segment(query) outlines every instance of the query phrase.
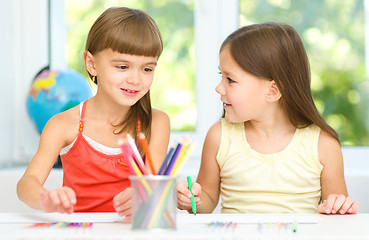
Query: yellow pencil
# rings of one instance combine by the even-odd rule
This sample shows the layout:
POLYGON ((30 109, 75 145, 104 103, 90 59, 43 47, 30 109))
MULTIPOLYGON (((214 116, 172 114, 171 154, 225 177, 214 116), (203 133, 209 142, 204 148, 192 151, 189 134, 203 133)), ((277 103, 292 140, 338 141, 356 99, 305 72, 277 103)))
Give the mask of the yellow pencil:
POLYGON ((193 142, 188 148, 186 152, 181 160, 175 167, 176 167, 172 172, 171 176, 177 176, 179 172, 187 161, 190 156, 192 153, 194 149, 195 145, 193 142))

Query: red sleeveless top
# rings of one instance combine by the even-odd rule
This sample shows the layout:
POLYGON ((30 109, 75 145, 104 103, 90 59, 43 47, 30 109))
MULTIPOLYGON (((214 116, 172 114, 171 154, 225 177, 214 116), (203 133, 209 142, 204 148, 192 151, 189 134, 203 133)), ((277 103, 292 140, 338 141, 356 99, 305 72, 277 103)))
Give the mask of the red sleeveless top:
POLYGON ((125 189, 130 186, 130 182, 128 178, 129 174, 129 170, 128 166, 124 164, 123 154, 111 155, 105 154, 93 148, 83 136, 84 116, 87 100, 83 104, 80 121, 79 133, 75 142, 69 151, 65 154, 61 155, 61 159, 63 168, 63 185, 72 188, 76 194, 77 202, 74 208, 74 212, 115 212, 112 201, 114 196, 125 189))

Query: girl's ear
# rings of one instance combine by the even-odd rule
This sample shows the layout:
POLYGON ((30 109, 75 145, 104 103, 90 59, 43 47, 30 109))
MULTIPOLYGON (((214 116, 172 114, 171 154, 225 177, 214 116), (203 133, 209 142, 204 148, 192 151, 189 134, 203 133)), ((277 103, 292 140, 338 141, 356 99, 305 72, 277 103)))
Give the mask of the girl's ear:
POLYGON ((278 101, 281 97, 282 95, 275 81, 273 80, 269 82, 269 88, 266 97, 268 102, 274 102, 278 101))
POLYGON ((83 59, 86 70, 90 73, 89 74, 93 76, 97 76, 97 74, 94 61, 95 61, 95 59, 93 55, 88 51, 85 51, 83 55, 83 59))

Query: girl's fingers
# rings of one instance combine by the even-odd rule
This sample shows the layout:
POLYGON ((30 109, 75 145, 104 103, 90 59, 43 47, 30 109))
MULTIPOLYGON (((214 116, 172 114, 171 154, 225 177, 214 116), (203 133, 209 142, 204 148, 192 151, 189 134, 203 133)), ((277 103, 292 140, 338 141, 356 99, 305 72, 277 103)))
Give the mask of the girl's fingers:
POLYGON ((338 211, 339 214, 343 214, 348 213, 348 211, 351 207, 353 203, 353 201, 351 197, 349 195, 345 200, 344 202, 338 211))
POLYGON ((181 210, 190 210, 192 207, 191 203, 186 202, 178 201, 178 208, 181 210))
POLYGON ((75 193, 72 189, 64 187, 59 189, 49 191, 43 190, 42 189, 39 193, 40 198, 40 202, 42 209, 46 212, 54 212, 54 211, 62 213, 72 213, 74 208, 73 205, 76 204, 76 198, 75 193))
POLYGON ((130 215, 131 213, 131 205, 132 193, 132 189, 130 188, 128 188, 116 195, 113 199, 113 204, 115 209, 118 213, 119 216, 123 216, 130 215))
POLYGON ((65 188, 65 192, 68 198, 72 205, 75 205, 77 201, 76 202, 76 197, 75 193, 72 189, 68 188, 65 188))
POLYGON ((325 208, 324 209, 324 213, 329 214, 333 213, 332 212, 332 209, 336 199, 337 195, 338 194, 332 194, 328 195, 328 196, 326 200, 325 208))
POLYGON ((188 185, 186 181, 182 181, 177 184, 177 189, 178 195, 184 195, 188 197, 188 198, 191 197, 191 192, 188 188, 188 185))
POLYGON ((195 196, 199 196, 201 193, 201 187, 199 183, 195 182, 194 182, 191 190, 193 191, 191 191, 195 196))
POLYGON ((58 196, 60 203, 59 205, 66 209, 67 209, 71 207, 71 203, 67 195, 64 191, 58 191, 58 196))
POLYGON ((185 203, 187 206, 187 204, 191 204, 191 202, 190 198, 186 195, 182 194, 178 194, 177 197, 178 201, 182 203, 185 203))
POLYGON ((132 211, 131 208, 131 204, 129 201, 129 205, 125 205, 121 207, 120 211, 118 213, 119 216, 124 216, 131 215, 132 211))
POLYGON ((185 195, 181 193, 178 193, 177 196, 177 207, 181 210, 189 210, 191 207, 191 202, 190 198, 185 195))
POLYGON ((113 199, 113 205, 117 212, 121 211, 119 210, 124 208, 125 205, 130 207, 131 206, 132 190, 131 188, 128 188, 123 191, 117 194, 113 199))
POLYGON ((52 203, 57 206, 58 205, 60 204, 60 200, 57 192, 55 191, 49 191, 48 194, 48 196, 52 203))
POLYGON ((352 214, 356 214, 359 207, 359 203, 357 202, 353 202, 351 206, 348 210, 347 213, 352 214))
POLYGON ((327 198, 327 199, 323 201, 323 203, 318 206, 318 209, 319 213, 328 214, 336 214, 334 213, 344 214, 348 213, 348 214, 352 213, 356 213, 358 208, 359 208, 359 203, 357 202, 353 202, 352 198, 349 196, 346 197, 345 195, 330 194, 327 198))
MULTIPOLYGON (((339 211, 345 202, 346 200, 346 196, 341 194, 342 195, 336 195, 336 197, 331 210, 332 213, 335 214, 339 211)), ((351 206, 351 203, 350 204, 351 206)))

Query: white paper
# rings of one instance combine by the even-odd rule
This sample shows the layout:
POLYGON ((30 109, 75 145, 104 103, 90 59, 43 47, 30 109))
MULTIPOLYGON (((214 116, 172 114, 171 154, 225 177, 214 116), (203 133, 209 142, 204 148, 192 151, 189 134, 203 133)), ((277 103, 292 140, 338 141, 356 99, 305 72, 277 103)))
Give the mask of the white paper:
POLYGON ((124 220, 124 217, 119 217, 117 213, 113 212, 111 213, 75 213, 71 214, 51 213, 28 213, 30 214, 24 213, 0 213, 0 223, 39 223, 60 222, 81 222, 104 223, 111 223, 120 221, 124 220))
POLYGON ((318 214, 199 214, 195 215, 191 214, 184 214, 177 218, 177 224, 182 224, 186 225, 191 224, 208 224, 216 222, 228 223, 231 222, 241 224, 247 224, 270 223, 291 223, 295 222, 299 224, 314 224, 318 223, 316 216, 318 214))

